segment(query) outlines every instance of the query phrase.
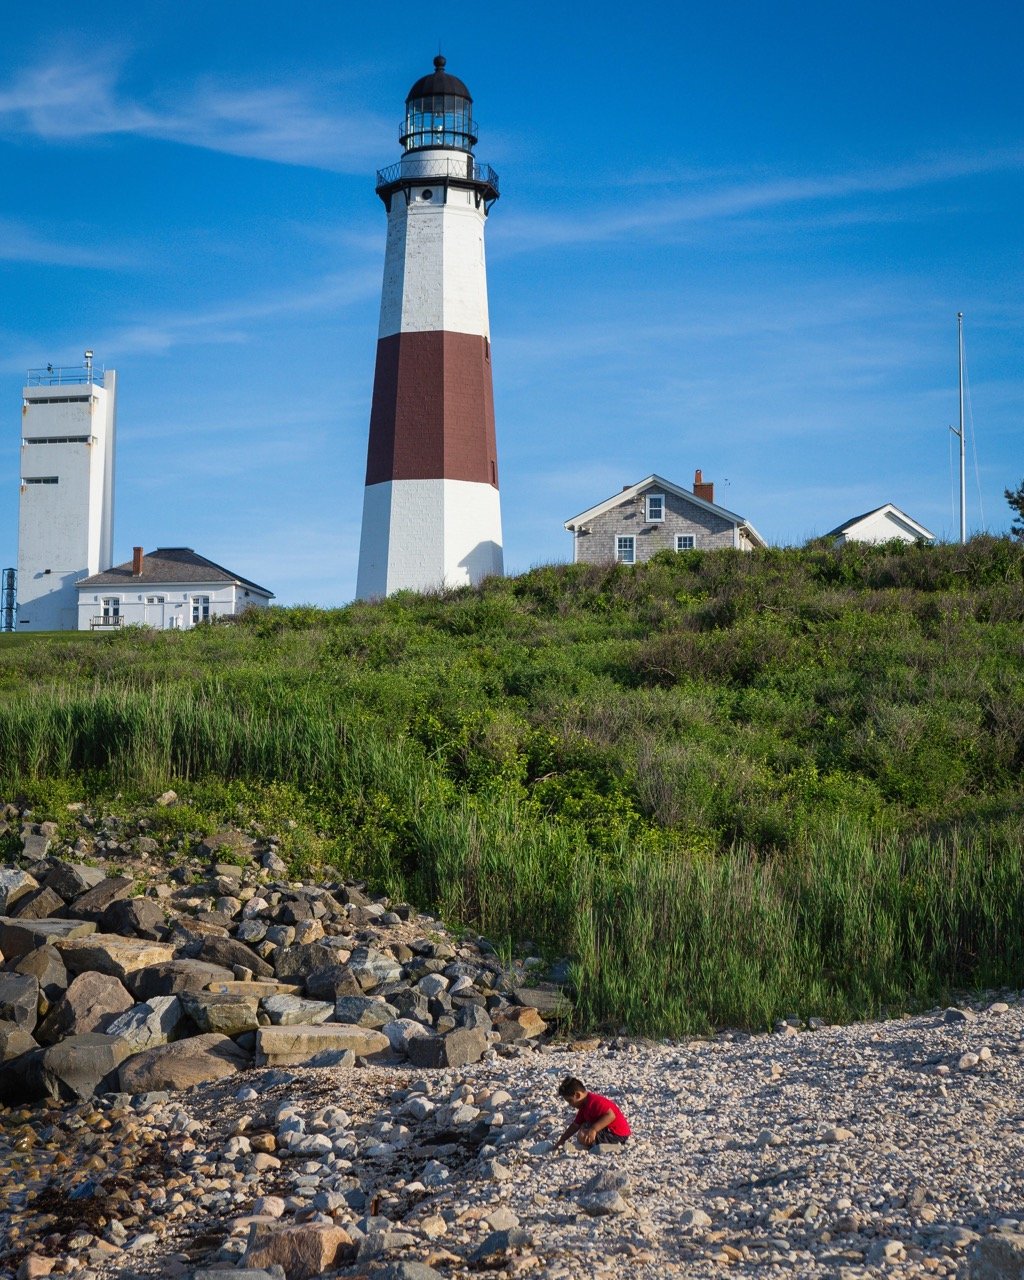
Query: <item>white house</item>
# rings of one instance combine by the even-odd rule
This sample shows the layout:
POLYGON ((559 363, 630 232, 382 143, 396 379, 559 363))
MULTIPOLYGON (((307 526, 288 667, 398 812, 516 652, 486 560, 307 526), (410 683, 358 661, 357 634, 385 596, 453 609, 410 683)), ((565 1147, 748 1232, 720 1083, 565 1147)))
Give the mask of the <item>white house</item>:
POLYGON ((896 539, 908 542, 922 542, 931 543, 935 542, 935 535, 892 503, 887 503, 882 506, 852 518, 823 535, 834 540, 837 546, 853 541, 871 543, 880 543, 896 539))
POLYGON ((141 547, 135 547, 132 560, 78 581, 78 630, 112 630, 128 625, 141 625, 159 629, 188 629, 210 619, 238 614, 250 607, 265 607, 274 596, 269 590, 206 559, 189 548, 160 548, 147 555, 141 547))
POLYGON ((565 522, 564 527, 574 535, 574 562, 598 563, 615 560, 629 565, 647 560, 658 551, 731 548, 749 550, 767 545, 759 533, 747 519, 714 503, 714 483, 703 480, 701 470, 697 470, 692 491, 683 488, 654 473, 565 522))

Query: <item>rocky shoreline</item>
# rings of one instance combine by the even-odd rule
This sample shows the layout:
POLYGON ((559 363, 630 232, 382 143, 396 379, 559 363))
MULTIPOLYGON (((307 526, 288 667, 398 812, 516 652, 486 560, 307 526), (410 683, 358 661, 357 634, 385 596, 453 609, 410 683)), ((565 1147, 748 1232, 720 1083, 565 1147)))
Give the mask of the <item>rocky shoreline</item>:
POLYGON ((244 1280, 321 1275, 406 1280, 482 1275, 548 1278, 706 1276, 1024 1276, 1024 1004, 1012 993, 991 993, 971 1007, 837 1029, 784 1024, 772 1036, 725 1035, 684 1044, 553 1038, 568 1005, 556 984, 528 985, 526 968, 504 969, 483 940, 454 939, 437 921, 348 885, 289 882, 273 843, 226 831, 181 856, 126 825, 96 822, 76 806, 74 842, 8 807, 22 856, 0 872, 0 1278, 70 1275, 86 1280, 165 1276, 244 1280), (616 1099, 635 1125, 630 1145, 597 1155, 549 1149, 569 1118, 554 1089, 568 1073, 616 1099))

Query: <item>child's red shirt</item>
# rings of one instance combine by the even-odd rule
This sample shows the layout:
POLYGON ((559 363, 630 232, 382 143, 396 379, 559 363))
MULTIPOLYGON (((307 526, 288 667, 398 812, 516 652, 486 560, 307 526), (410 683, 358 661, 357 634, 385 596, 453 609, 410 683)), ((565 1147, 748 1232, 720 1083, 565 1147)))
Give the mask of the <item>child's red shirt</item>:
POLYGON ((617 1105, 609 1099, 590 1091, 577 1112, 575 1122, 579 1126, 586 1127, 596 1122, 610 1110, 614 1113, 615 1119, 606 1127, 611 1134, 622 1137, 628 1137, 631 1133, 630 1125, 617 1105))

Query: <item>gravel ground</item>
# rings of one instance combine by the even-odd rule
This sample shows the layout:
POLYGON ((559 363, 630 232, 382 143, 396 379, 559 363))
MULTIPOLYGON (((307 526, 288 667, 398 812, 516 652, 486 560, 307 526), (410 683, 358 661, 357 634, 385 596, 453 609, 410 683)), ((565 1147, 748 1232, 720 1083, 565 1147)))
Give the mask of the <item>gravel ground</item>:
POLYGON ((443 1276, 526 1274, 556 1280, 600 1276, 661 1280, 666 1276, 923 1276, 967 1275, 966 1254, 979 1235, 1018 1230, 1024 1207, 1024 1004, 1007 995, 960 1013, 941 1011, 896 1021, 679 1044, 576 1043, 425 1075, 399 1067, 252 1072, 186 1093, 0 1115, 0 1276, 30 1275, 25 1263, 80 1277, 188 1276, 199 1266, 235 1262, 243 1252, 253 1224, 341 1225, 361 1252, 337 1267, 338 1275, 369 1275, 387 1260, 421 1261, 443 1276), (546 1147, 572 1117, 554 1090, 570 1072, 617 1101, 633 1124, 634 1139, 609 1153, 549 1152, 546 1147))

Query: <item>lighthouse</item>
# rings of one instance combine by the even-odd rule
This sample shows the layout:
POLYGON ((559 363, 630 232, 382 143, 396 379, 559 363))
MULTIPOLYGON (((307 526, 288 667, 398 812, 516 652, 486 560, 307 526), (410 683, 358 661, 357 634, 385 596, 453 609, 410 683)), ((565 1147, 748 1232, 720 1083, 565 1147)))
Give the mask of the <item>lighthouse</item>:
POLYGON ((387 212, 387 238, 370 425, 357 587, 358 598, 382 597, 403 589, 422 590, 475 583, 503 569, 484 240, 486 218, 499 195, 497 174, 473 156, 477 138, 472 96, 464 83, 446 71, 446 58, 437 56, 433 72, 417 81, 409 92, 399 140, 405 150, 399 161, 377 173, 376 190, 387 212))

